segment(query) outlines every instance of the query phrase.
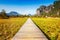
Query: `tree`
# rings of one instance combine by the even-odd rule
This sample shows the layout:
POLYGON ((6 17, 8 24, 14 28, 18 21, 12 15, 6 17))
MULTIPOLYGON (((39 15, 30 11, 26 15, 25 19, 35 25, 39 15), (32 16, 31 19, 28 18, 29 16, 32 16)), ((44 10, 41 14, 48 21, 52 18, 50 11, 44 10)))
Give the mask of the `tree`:
POLYGON ((3 9, 1 13, 1 16, 5 19, 7 19, 8 18, 4 9, 3 9))
POLYGON ((60 1, 58 0, 54 2, 54 10, 57 11, 57 15, 60 16, 60 1))
POLYGON ((41 6, 40 7, 41 10, 45 10, 46 8, 47 7, 43 5, 41 6))

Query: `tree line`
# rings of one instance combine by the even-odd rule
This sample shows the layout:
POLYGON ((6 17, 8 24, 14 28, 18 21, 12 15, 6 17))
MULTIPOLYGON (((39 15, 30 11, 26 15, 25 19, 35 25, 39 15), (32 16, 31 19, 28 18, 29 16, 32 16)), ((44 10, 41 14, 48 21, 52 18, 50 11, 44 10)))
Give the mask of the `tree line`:
POLYGON ((46 6, 45 5, 40 6, 39 8, 37 8, 37 12, 38 12, 37 15, 42 17, 60 17, 60 1, 59 0, 54 1, 54 3, 52 5, 46 6), (39 11, 39 12, 38 11, 39 11))
MULTIPOLYGON (((0 13, 0 19, 7 19, 11 18, 22 17, 29 17, 31 15, 23 15, 16 12, 18 14, 16 15, 13 11, 14 15, 13 14, 9 15, 6 15, 10 13, 5 13, 7 12, 3 9, 2 10, 0 13)), ((12 13, 12 12, 11 11, 11 13, 12 13)))

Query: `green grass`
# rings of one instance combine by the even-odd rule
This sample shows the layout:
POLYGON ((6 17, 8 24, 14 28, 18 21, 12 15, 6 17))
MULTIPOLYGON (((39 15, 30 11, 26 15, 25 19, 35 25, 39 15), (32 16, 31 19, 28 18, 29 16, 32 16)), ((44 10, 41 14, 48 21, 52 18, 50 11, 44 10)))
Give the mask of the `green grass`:
POLYGON ((48 35, 48 37, 52 40, 57 40, 58 35, 60 32, 60 18, 32 18, 32 19, 36 24, 37 25, 39 26, 46 35, 48 35))

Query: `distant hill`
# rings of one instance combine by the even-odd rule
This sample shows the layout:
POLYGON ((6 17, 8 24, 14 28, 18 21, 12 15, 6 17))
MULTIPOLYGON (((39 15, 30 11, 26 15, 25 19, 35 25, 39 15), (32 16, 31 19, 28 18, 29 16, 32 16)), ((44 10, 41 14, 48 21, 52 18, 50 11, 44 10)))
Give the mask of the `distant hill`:
POLYGON ((20 15, 20 14, 14 11, 9 12, 11 13, 7 13, 7 16, 15 16, 20 15))

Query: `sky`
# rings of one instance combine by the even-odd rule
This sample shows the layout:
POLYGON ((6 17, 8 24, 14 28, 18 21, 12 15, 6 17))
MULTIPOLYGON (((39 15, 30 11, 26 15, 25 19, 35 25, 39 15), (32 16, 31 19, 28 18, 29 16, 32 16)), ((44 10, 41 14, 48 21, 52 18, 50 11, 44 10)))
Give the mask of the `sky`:
POLYGON ((6 12, 7 13, 12 12, 10 11, 15 11, 19 13, 20 14, 28 14, 26 15, 31 14, 32 15, 36 13, 36 9, 40 7, 42 5, 46 5, 47 6, 51 4, 54 4, 52 3, 56 0, 0 0, 0 12, 1 12, 3 8, 6 12))

